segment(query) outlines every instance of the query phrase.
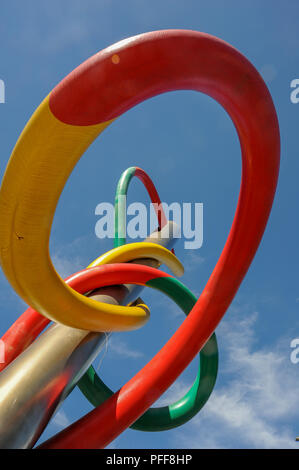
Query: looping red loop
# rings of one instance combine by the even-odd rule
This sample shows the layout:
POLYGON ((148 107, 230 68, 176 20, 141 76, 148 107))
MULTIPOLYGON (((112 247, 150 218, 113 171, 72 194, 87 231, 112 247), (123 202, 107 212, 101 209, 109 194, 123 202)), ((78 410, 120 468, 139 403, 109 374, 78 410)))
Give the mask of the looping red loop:
POLYGON ((218 101, 226 110, 235 124, 241 145, 243 166, 241 189, 236 213, 226 244, 207 284, 196 304, 179 329, 155 357, 117 393, 103 404, 42 445, 43 448, 95 448, 104 447, 139 417, 172 383, 200 350, 214 331, 232 300, 250 265, 262 237, 270 212, 275 192, 279 170, 280 144, 279 128, 275 109, 269 92, 260 75, 249 61, 233 47, 221 40, 209 35, 192 31, 172 30, 148 33, 125 40, 106 49, 85 62, 57 86, 50 99, 51 109, 58 118, 71 124, 86 125, 113 119, 140 102, 157 94, 180 89, 192 89, 205 93, 218 101), (118 65, 112 64, 111 57, 116 54, 119 58, 118 65), (99 103, 98 108, 90 103, 99 103))
MULTIPOLYGON (((278 121, 270 94, 260 74, 242 54, 225 42, 212 36, 194 31, 169 30, 148 33, 131 38, 109 47, 87 60, 63 80, 42 104, 16 146, 13 161, 6 172, 1 189, 0 208, 1 212, 0 235, 2 268, 18 293, 32 302, 32 292, 38 283, 57 291, 57 298, 63 298, 71 308, 84 308, 84 314, 96 316, 97 309, 74 293, 64 284, 53 270, 46 247, 58 198, 73 167, 91 142, 115 119, 123 113, 144 100, 168 91, 190 89, 207 94, 224 107, 235 125, 240 141, 243 162, 241 187, 237 209, 229 235, 219 259, 198 301, 179 329, 155 357, 119 391, 103 404, 42 445, 43 448, 97 448, 105 446, 139 417, 168 388, 200 350, 214 331, 234 297, 253 259, 265 229, 274 198, 279 170, 280 142, 278 121), (49 169, 46 173, 41 165, 36 169, 34 159, 40 157, 40 148, 49 169), (37 229, 41 230, 43 246, 38 248, 33 235, 38 233, 37 229), (21 179, 16 170, 21 163, 29 177, 21 179), (36 269, 30 278, 29 258, 43 269, 36 269), (22 244, 18 235, 14 239, 11 228, 21 226, 22 244), (40 200, 39 210, 32 204, 26 208, 29 193, 31 200, 40 200), (58 185, 49 192, 49 175, 58 185), (36 231, 31 230, 27 215, 36 231)), ((44 306, 37 292, 34 305, 54 314, 59 306, 51 296, 46 298, 49 305, 44 306)))

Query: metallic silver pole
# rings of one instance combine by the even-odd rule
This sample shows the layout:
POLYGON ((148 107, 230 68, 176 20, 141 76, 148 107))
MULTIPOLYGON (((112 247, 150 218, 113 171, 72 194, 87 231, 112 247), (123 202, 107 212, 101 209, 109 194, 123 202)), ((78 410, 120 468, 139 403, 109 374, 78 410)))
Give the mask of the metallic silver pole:
MULTIPOLYGON (((105 337, 105 333, 95 333, 68 327, 58 324, 54 324, 41 335, 0 374, 0 449, 32 448, 38 439, 54 413, 91 364, 102 348, 105 337)), ((116 304, 126 304, 138 297, 142 287, 130 285, 121 285, 110 287, 100 288, 88 295, 97 301, 116 304)), ((176 240, 177 234, 177 227, 173 222, 169 222, 160 232, 154 232, 145 241, 162 245, 170 249, 176 240)), ((143 259, 134 261, 135 262, 158 267, 157 261, 150 259, 143 259)))

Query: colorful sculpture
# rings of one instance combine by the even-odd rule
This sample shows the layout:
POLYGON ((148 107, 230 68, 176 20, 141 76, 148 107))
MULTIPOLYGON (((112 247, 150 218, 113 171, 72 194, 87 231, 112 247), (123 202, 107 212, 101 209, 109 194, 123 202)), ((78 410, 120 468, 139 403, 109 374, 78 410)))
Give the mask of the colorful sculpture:
MULTIPOLYGON (((58 405, 76 383, 97 408, 43 444, 41 448, 103 448, 128 426, 149 431, 158 431, 182 424, 200 410, 212 392, 217 373, 218 353, 214 331, 230 304, 251 263, 266 226, 275 193, 279 168, 280 141, 277 117, 270 94, 260 75, 247 59, 227 43, 209 35, 193 31, 168 30, 148 33, 124 40, 100 52, 86 61, 57 85, 32 116, 21 135, 9 161, 0 190, 0 258, 3 271, 16 291, 30 307, 2 338, 9 350, 0 380, 0 389, 6 390, 4 400, 11 400, 19 386, 14 374, 24 359, 29 370, 40 344, 46 346, 48 339, 35 339, 51 319, 58 323, 56 331, 73 330, 84 337, 91 331, 100 338, 101 332, 139 329, 149 318, 149 309, 141 300, 128 306, 98 301, 82 294, 102 286, 131 283, 155 288, 167 294, 183 309, 187 317, 179 329, 156 356, 134 377, 113 395, 89 366, 97 345, 85 360, 79 360, 81 344, 76 353, 81 373, 74 367, 64 383, 59 379, 59 386, 51 391, 52 411, 39 410, 40 420, 24 438, 12 426, 7 440, 0 426, 0 445, 9 446, 32 447, 58 405), (48 247, 52 222, 59 197, 71 171, 86 149, 101 132, 120 115, 137 104, 160 93, 182 89, 190 89, 203 92, 217 100, 229 114, 236 126, 242 151, 242 181, 238 205, 230 233, 221 255, 201 295, 197 300, 186 287, 173 277, 155 269, 164 262, 179 276, 184 269, 173 252, 153 242, 126 244, 125 238, 115 234, 115 249, 100 257, 87 268, 64 282, 56 272, 50 260, 48 247), (200 351, 200 370, 190 391, 178 403, 156 410, 148 409, 174 381, 200 351), (126 264, 130 260, 144 257, 153 259, 156 267, 126 264), (204 377, 209 377, 209 386, 205 385, 204 377), (26 326, 20 331, 20 323, 26 326)), ((158 194, 148 175, 139 167, 127 169, 119 182, 117 195, 126 193, 130 179, 135 175, 143 181, 153 202, 160 203, 158 194)), ((158 223, 162 232, 168 222, 163 212, 157 211, 158 223)), ((37 388, 31 395, 36 398, 37 388)))

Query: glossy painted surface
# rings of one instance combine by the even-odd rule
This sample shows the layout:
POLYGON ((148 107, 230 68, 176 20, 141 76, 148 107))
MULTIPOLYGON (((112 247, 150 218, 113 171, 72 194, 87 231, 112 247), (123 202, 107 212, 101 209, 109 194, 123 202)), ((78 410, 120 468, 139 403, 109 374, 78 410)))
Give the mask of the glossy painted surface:
MULTIPOLYGON (((232 46, 212 36, 194 31, 171 30, 148 33, 122 41, 93 56, 62 81, 44 101, 23 131, 8 165, 0 192, 0 253, 3 270, 15 289, 29 304, 50 318, 57 312, 59 318, 63 318, 65 312, 80 312, 83 317, 97 317, 97 308, 94 303, 70 290, 56 273, 49 258, 48 247, 51 226, 57 202, 67 179, 74 166, 90 143, 119 115, 147 98, 172 90, 191 89, 205 93, 218 101, 230 115, 239 136, 243 162, 241 187, 237 209, 229 235, 220 257, 200 297, 183 324, 157 355, 134 378, 102 405, 43 445, 49 448, 78 447, 89 448, 105 446, 139 417, 171 384, 206 343, 225 313, 246 273, 258 247, 270 213, 277 183, 280 153, 279 127, 273 102, 264 81, 250 62, 232 46), (47 286, 47 291, 38 291, 37 286, 47 286)), ((98 328, 94 320, 92 329, 98 328)))
MULTIPOLYGON (((164 431, 182 425, 195 416, 202 408, 209 398, 213 390, 216 380, 218 368, 218 348, 215 334, 214 333, 200 352, 200 361, 196 378, 190 389, 185 395, 174 403, 167 406, 150 408, 131 426, 134 429, 144 431, 164 431)), ((180 306, 187 316, 196 302, 196 298, 185 285, 173 277, 147 267, 143 267, 145 273, 152 273, 152 278, 146 281, 145 285, 156 289, 170 297, 176 304, 180 306)), ((81 390, 94 406, 98 406, 105 402, 113 393, 97 375, 94 369, 90 368, 87 373, 80 381, 79 386, 81 390)), ((127 266, 123 265, 119 265, 114 268, 126 272, 127 266)), ((141 272, 139 282, 144 278, 141 272)))
POLYGON ((118 183, 115 198, 115 224, 114 245, 115 247, 124 245, 126 242, 126 237, 122 235, 126 233, 126 209, 123 205, 122 197, 127 197, 129 185, 133 177, 138 178, 143 184, 147 191, 156 213, 159 228, 163 228, 167 222, 167 219, 164 212, 159 195, 153 182, 147 173, 139 167, 130 167, 122 173, 118 183))
MULTIPOLYGON (((6 350, 13 354, 6 355, 5 369, 0 375, 0 448, 29 448, 33 446, 54 413, 67 395, 80 380, 97 355, 102 346, 104 335, 100 333, 91 333, 85 330, 75 329, 58 324, 52 326, 30 346, 33 341, 41 330, 49 321, 37 312, 28 309, 10 329, 5 339, 6 343, 6 350)), ((97 266, 71 276, 68 280, 72 286, 82 292, 90 292, 94 300, 113 304, 127 305, 130 297, 136 300, 142 288, 131 284, 99 288, 102 279, 104 284, 116 282, 116 278, 109 278, 107 273, 101 272, 97 266)), ((174 240, 172 240, 173 224, 169 222, 169 226, 157 236, 154 234, 146 239, 146 243, 153 243, 171 247, 174 240)), ((139 259, 137 262, 157 267, 160 263, 154 259, 139 259)), ((137 277, 145 282, 153 275, 139 273, 137 277)), ((132 282, 134 279, 134 259, 129 266, 132 271, 132 282)), ((108 270, 112 268, 115 276, 115 267, 111 265, 108 270)))
POLYGON ((192 31, 161 31, 142 35, 114 45, 86 62, 55 89, 51 99, 51 108, 59 118, 70 123, 88 124, 114 118, 134 105, 156 94, 177 89, 191 89, 203 92, 217 100, 227 111, 234 123, 240 140, 243 167, 240 193, 237 209, 229 235, 220 257, 200 297, 183 324, 157 355, 132 379, 106 402, 44 444, 43 448, 97 448, 104 447, 139 417, 171 384, 206 343, 225 313, 246 273, 254 256, 264 231, 272 205, 278 177, 280 153, 280 139, 278 121, 270 94, 262 78, 250 62, 232 46, 212 36, 192 31), (90 96, 88 86, 84 86, 77 100, 74 90, 79 87, 80 77, 87 74, 89 69, 98 86, 94 85, 90 96), (119 64, 124 64, 125 71, 118 69, 112 77, 109 73, 111 66, 105 67, 110 55, 119 54, 119 64), (69 113, 64 114, 63 100, 70 99, 70 89, 76 102, 69 113), (91 110, 90 104, 98 93, 104 97, 101 109, 91 110), (115 99, 107 88, 112 82, 116 91, 115 99), (135 66, 130 68, 130 56, 135 66), (141 72, 135 76, 132 70, 141 72), (124 85, 117 88, 117 83, 124 85))

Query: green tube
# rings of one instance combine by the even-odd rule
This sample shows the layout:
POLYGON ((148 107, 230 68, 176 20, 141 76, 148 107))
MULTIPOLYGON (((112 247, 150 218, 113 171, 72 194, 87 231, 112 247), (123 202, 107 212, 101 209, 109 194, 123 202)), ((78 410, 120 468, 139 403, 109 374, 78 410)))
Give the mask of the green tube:
MULTIPOLYGON (((168 406, 153 408, 149 408, 130 428, 142 431, 160 431, 172 429, 185 423, 197 414, 207 401, 213 390, 216 380, 218 368, 218 350, 216 336, 214 333, 205 345, 201 350, 197 375, 195 380, 189 391, 179 400, 168 406)), ((197 299, 186 286, 176 279, 172 277, 158 277, 147 282, 146 286, 153 288, 162 292, 172 299, 184 312, 187 316, 192 309, 197 299)), ((113 393, 98 376, 92 365, 78 383, 80 389, 93 406, 97 407, 110 397, 113 393)), ((119 236, 117 229, 119 216, 118 209, 118 199, 120 195, 126 195, 129 184, 135 172, 136 167, 131 167, 122 174, 117 187, 115 202, 115 239, 114 246, 120 246, 126 243, 126 239, 119 236)))
POLYGON ((119 201, 121 196, 127 196, 127 193, 130 182, 133 177, 135 173, 136 167, 130 167, 122 173, 117 186, 115 198, 115 203, 114 207, 115 211, 115 218, 114 241, 114 247, 122 246, 122 245, 126 244, 126 238, 120 236, 119 231, 123 234, 125 234, 125 225, 121 216, 126 214, 119 214, 119 210, 121 207, 119 201))

